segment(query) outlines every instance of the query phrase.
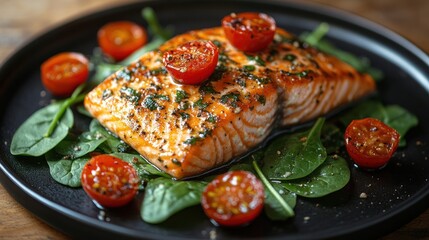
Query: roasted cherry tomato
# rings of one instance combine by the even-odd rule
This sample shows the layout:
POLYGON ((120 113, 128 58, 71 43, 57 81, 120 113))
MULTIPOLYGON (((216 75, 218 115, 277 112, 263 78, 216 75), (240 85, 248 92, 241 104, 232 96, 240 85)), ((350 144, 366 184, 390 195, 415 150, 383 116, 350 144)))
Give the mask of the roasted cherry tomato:
POLYGON ((117 207, 125 205, 133 199, 137 192, 139 179, 136 170, 128 163, 118 158, 104 154, 92 157, 90 161, 87 162, 82 171, 81 180, 83 188, 88 195, 100 205, 106 207, 117 207))
POLYGON ((256 218, 260 213, 264 204, 264 188, 262 183, 252 173, 245 171, 230 171, 217 177, 211 182, 207 186, 202 196, 202 204, 205 214, 217 223, 224 226, 236 226, 245 224, 256 218))
POLYGON ((223 29, 227 38, 232 45, 238 49, 242 51, 249 52, 255 52, 263 50, 273 41, 274 36, 276 28, 275 20, 271 17, 262 13, 247 12, 243 13, 239 13, 237 14, 233 13, 223 18, 222 23, 223 29))
POLYGON ((68 52, 64 52, 53 56, 45 61, 41 66, 41 76, 42 82, 46 89, 54 95, 59 96, 67 96, 71 94, 76 88, 78 86, 87 80, 89 73, 89 68, 88 59, 80 53, 68 52))
POLYGON ((359 167, 370 169, 375 169, 380 168, 387 164, 387 163, 395 151, 398 145, 400 137, 396 130, 388 126, 379 120, 372 118, 367 118, 359 120, 355 120, 350 123, 345 132, 345 140, 347 152, 354 161, 359 167))
POLYGON ((98 31, 98 41, 99 45, 104 53, 109 56, 118 61, 122 60, 141 47, 146 44, 147 40, 147 35, 145 29, 135 23, 127 21, 119 21, 117 22, 112 22, 105 25, 98 31))
POLYGON ((210 41, 200 40, 192 41, 183 44, 174 49, 165 52, 163 56, 163 62, 167 70, 172 76, 176 80, 181 83, 188 84, 199 84, 208 78, 215 70, 218 60, 218 49, 216 45, 210 41))

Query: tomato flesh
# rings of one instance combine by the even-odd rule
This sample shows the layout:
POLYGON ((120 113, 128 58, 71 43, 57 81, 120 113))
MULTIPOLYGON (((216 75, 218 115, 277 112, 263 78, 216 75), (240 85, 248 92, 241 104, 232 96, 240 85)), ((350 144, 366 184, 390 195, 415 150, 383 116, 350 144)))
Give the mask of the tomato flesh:
POLYGON ((42 82, 45 88, 55 96, 62 96, 62 97, 70 95, 78 86, 87 80, 89 73, 89 68, 88 59, 83 55, 79 53, 71 52, 64 52, 53 56, 45 61, 41 66, 41 76, 42 82))
POLYGON ((128 163, 118 158, 105 154, 92 157, 90 161, 87 162, 82 171, 81 180, 83 188, 90 197, 99 204, 104 207, 119 207, 125 205, 133 199, 137 192, 139 179, 136 170, 128 163))
POLYGON ((267 15, 262 13, 248 12, 243 12, 245 13, 231 14, 223 18, 222 22, 222 26, 225 34, 230 43, 236 48, 242 51, 249 52, 256 52, 264 50, 273 40, 275 34, 276 26, 275 20, 271 17, 267 15))
POLYGON ((350 123, 345 132, 345 138, 346 148, 349 155, 358 166, 363 168, 374 169, 380 168, 386 165, 397 148, 400 136, 397 131, 378 120, 373 118, 364 118, 366 119, 355 120, 350 123))
POLYGON ((100 47, 105 54, 113 58, 114 60, 119 61, 124 59, 141 47, 146 44, 147 40, 147 35, 145 29, 135 23, 127 21, 118 21, 109 23, 100 28, 98 32, 98 42, 100 47))
POLYGON ((256 218, 260 213, 264 204, 264 188, 262 183, 252 173, 245 171, 231 171, 218 176, 211 182, 207 186, 202 196, 202 204, 205 214, 217 223, 224 226, 237 226, 245 224, 256 218))
POLYGON ((215 70, 218 60, 218 55, 219 55, 217 46, 212 41, 199 40, 195 40, 183 44, 174 49, 165 52, 163 56, 163 62, 167 70, 172 76, 177 81, 184 84, 193 84, 191 85, 199 84, 208 78, 215 70))

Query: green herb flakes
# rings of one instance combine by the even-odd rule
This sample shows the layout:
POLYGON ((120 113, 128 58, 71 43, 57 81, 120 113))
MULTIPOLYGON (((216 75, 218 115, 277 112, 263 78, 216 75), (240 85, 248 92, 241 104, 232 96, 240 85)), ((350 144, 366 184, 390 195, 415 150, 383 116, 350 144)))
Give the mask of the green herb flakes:
POLYGON ((243 70, 247 72, 250 72, 255 71, 256 67, 253 65, 245 65, 244 67, 243 65, 243 70))
POLYGON ((155 95, 151 94, 147 96, 146 97, 143 102, 143 107, 144 107, 152 111, 157 109, 161 106, 155 101, 154 96, 155 95))
POLYGON ((121 97, 126 99, 131 102, 137 104, 137 103, 140 99, 140 93, 135 90, 132 88, 127 87, 123 87, 120 89, 121 97))
POLYGON ((180 102, 184 99, 188 98, 188 94, 183 90, 178 90, 176 91, 175 102, 179 103, 180 102))
POLYGON ((288 54, 284 56, 283 59, 284 60, 290 61, 290 62, 294 61, 297 57, 295 55, 291 54, 288 54))
POLYGON ((233 107, 237 107, 237 103, 239 100, 240 93, 229 93, 224 95, 223 95, 220 100, 221 103, 232 106, 233 107))
POLYGON ((204 100, 201 97, 200 99, 195 102, 194 102, 193 106, 195 107, 193 108, 203 109, 207 108, 209 104, 202 101, 204 100))

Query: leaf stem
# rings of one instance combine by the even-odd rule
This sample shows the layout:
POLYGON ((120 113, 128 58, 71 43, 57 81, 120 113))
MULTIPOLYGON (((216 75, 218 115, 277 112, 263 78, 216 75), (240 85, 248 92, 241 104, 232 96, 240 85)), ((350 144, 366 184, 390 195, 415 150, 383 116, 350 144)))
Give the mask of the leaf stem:
POLYGON ((67 109, 68 108, 72 105, 76 103, 80 102, 84 99, 86 94, 80 94, 84 88, 86 84, 81 84, 81 85, 77 87, 75 91, 72 93, 71 97, 65 100, 61 105, 58 111, 51 122, 47 131, 47 132, 42 136, 46 138, 51 136, 57 126, 58 123, 64 114, 67 109))
POLYGON ((314 137, 312 136, 317 134, 320 137, 321 130, 324 124, 325 120, 325 118, 321 117, 319 118, 318 118, 316 122, 312 128, 311 129, 308 135, 308 139, 310 139, 314 137))
POLYGON ((130 64, 135 61, 142 55, 146 53, 154 50, 158 48, 161 44, 165 42, 165 40, 161 38, 157 37, 159 38, 155 38, 150 42, 141 48, 137 50, 125 59, 117 64, 102 64, 106 67, 108 66, 115 71, 122 67, 130 64))
POLYGON ((155 13, 153 9, 149 7, 142 9, 142 15, 144 19, 148 22, 148 26, 151 32, 154 34, 156 38, 160 38, 164 40, 164 41, 168 40, 171 36, 171 31, 168 29, 163 28, 159 23, 155 13))
POLYGON ((314 46, 318 44, 322 38, 326 35, 329 30, 329 25, 326 23, 321 23, 316 29, 306 36, 305 35, 304 41, 308 43, 309 44, 314 46))
POLYGON ((264 175, 261 170, 257 164, 256 160, 252 157, 253 159, 252 164, 256 172, 263 183, 268 190, 275 198, 289 215, 292 216, 294 216, 295 215, 293 210, 289 205, 280 195, 274 188, 269 181, 264 175))

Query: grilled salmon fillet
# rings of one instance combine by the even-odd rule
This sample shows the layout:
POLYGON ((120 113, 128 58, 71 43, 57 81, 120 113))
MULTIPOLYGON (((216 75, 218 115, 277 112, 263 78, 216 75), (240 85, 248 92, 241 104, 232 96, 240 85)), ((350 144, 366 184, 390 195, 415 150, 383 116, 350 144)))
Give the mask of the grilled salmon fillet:
POLYGON ((246 54, 234 48, 225 37, 221 27, 188 32, 175 37, 164 44, 157 50, 144 55, 137 61, 110 76, 86 96, 84 104, 88 111, 103 125, 127 143, 153 164, 177 179, 197 175, 229 161, 261 143, 270 133, 274 127, 288 126, 310 120, 344 104, 351 102, 375 91, 375 83, 370 76, 359 73, 350 66, 331 56, 322 53, 304 44, 287 32, 278 28, 273 43, 265 50, 256 54, 246 54), (210 40, 219 47, 219 61, 215 71, 203 85, 184 85, 176 83, 163 66, 162 59, 163 52, 189 41, 199 39, 210 40))

